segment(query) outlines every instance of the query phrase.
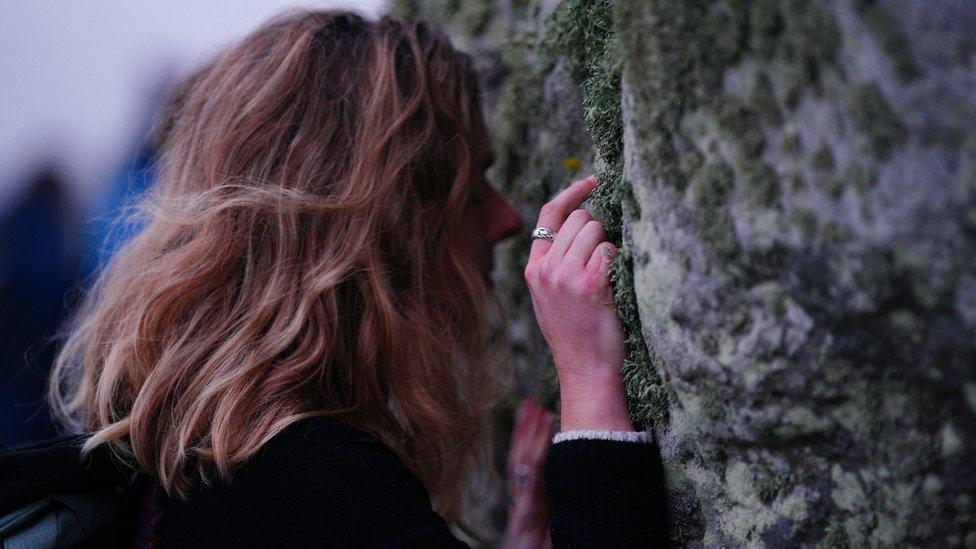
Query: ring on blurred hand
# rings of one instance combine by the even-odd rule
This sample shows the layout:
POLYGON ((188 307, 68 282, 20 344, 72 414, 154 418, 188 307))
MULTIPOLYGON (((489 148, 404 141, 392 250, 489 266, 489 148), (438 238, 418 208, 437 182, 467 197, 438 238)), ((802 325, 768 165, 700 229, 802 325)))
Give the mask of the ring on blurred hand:
POLYGON ((531 473, 531 468, 527 465, 519 463, 514 466, 513 471, 515 476, 516 484, 519 488, 523 488, 527 486, 531 473))
POLYGON ((555 234, 552 230, 544 227, 537 227, 532 231, 531 235, 532 239, 542 239, 547 240, 551 242, 554 240, 555 234))

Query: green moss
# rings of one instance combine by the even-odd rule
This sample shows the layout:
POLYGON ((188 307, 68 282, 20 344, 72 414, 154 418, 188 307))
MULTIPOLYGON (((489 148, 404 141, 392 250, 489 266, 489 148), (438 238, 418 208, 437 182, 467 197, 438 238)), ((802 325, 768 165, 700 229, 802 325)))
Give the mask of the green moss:
POLYGON ((546 54, 562 57, 574 79, 583 89, 584 123, 592 139, 600 161, 598 172, 600 184, 591 201, 611 238, 620 242, 621 204, 626 201, 636 210, 636 202, 629 200, 621 186, 623 139, 622 115, 620 109, 620 68, 614 53, 613 0, 586 1, 582 0, 565 0, 556 10, 546 23, 541 47, 546 54))
POLYGON ((700 237, 713 253, 722 258, 731 258, 737 254, 739 247, 732 219, 725 205, 733 185, 733 171, 726 163, 714 162, 705 165, 692 179, 690 189, 693 194, 693 203, 697 211, 700 237))
POLYGON ((495 3, 491 0, 467 0, 462 3, 458 0, 460 7, 461 20, 468 32, 472 35, 477 35, 483 32, 495 14, 497 9, 495 3))
POLYGON ((823 174, 816 180, 819 187, 826 195, 835 200, 840 199, 843 195, 845 189, 847 185, 844 179, 827 174, 823 174))
POLYGON ((791 219, 794 225, 798 227, 806 239, 810 240, 815 237, 817 229, 817 215, 812 211, 806 208, 796 207, 791 214, 791 219))
POLYGON ((544 55, 562 58, 573 78, 582 87, 584 123, 597 152, 597 169, 600 183, 590 200, 611 239, 621 246, 612 272, 617 310, 625 329, 630 353, 624 364, 623 372, 635 424, 644 424, 664 420, 667 415, 667 399, 655 370, 651 368, 651 358, 641 332, 641 327, 633 285, 633 266, 630 251, 622 241, 622 219, 625 211, 631 217, 640 217, 639 207, 627 182, 623 180, 623 123, 621 111, 621 68, 618 62, 613 18, 614 0, 564 0, 547 21, 540 49, 544 55))
POLYGON ((781 77, 784 82, 783 87, 784 105, 791 111, 795 111, 802 99, 804 88, 804 83, 799 71, 795 69, 783 69, 781 77))
POLYGON ((783 115, 774 91, 773 85, 768 75, 764 72, 760 71, 757 75, 752 89, 749 96, 749 101, 758 112, 762 120, 775 126, 780 126, 783 122, 783 115))
POLYGON ((789 129, 782 134, 780 145, 784 152, 794 155, 802 152, 803 148, 802 138, 799 133, 799 132, 794 129, 789 129))
POLYGON ((733 187, 734 175, 731 167, 723 162, 710 162, 702 167, 691 181, 691 190, 693 194, 693 202, 696 208, 703 209, 718 205, 724 204, 733 187))
MULTIPOLYGON (((538 123, 543 99, 542 84, 551 63, 533 62, 533 53, 538 46, 539 36, 533 30, 526 28, 513 34, 502 51, 502 59, 510 69, 511 75, 506 81, 496 108, 496 118, 493 130, 496 162, 492 170, 493 179, 501 184, 503 190, 511 192, 518 176, 524 169, 528 159, 525 143, 530 127, 538 123)), ((538 196, 524 197, 527 203, 540 204, 551 194, 551 186, 541 184, 532 189, 538 196)))
POLYGON ((730 2, 725 6, 719 3, 698 0, 697 2, 684 2, 685 16, 695 16, 698 9, 703 13, 701 27, 697 30, 698 38, 689 44, 696 61, 691 67, 691 76, 694 80, 690 88, 694 93, 698 94, 698 100, 708 100, 709 96, 701 94, 720 87, 726 67, 738 59, 747 46, 746 39, 747 15, 739 2, 730 2))
POLYGON ((852 239, 853 234, 850 228, 831 220, 823 223, 821 227, 821 233, 820 235, 825 242, 831 245, 839 245, 852 239))
MULTIPOLYGON (((694 149, 681 155, 680 162, 680 170, 681 174, 693 174, 699 171, 702 167, 704 163, 704 157, 698 150, 694 149)), ((687 180, 683 176, 682 179, 678 184, 682 190, 683 189, 687 180)))
POLYGON ((765 135, 759 121, 759 117, 755 110, 740 99, 733 97, 726 97, 719 109, 717 115, 718 124, 728 135, 738 142, 740 154, 749 159, 755 159, 761 156, 765 145, 765 135))
POLYGON ((721 95, 721 85, 726 67, 737 60, 745 49, 747 17, 739 2, 724 4, 706 0, 679 2, 654 0, 644 3, 622 2, 618 8, 617 19, 622 30, 621 41, 624 50, 645 54, 631 60, 640 83, 641 102, 651 108, 638 123, 638 131, 648 153, 647 164, 667 182, 686 182, 692 174, 679 165, 681 160, 669 136, 678 134, 679 113, 692 110, 701 105, 712 106, 721 95))
POLYGON ((828 174, 834 171, 835 165, 834 156, 830 148, 825 141, 821 141, 821 142, 817 149, 814 153, 812 159, 812 164, 815 170, 823 174, 828 174))
POLYGON ((894 147, 904 142, 907 136, 907 130, 897 113, 891 105, 880 88, 874 83, 859 86, 854 89, 850 102, 850 114, 859 131, 865 135, 867 139, 870 153, 880 159, 886 159, 894 147))
POLYGON ((819 90, 820 78, 825 66, 836 64, 837 54, 842 43, 842 38, 839 27, 833 15, 824 8, 815 3, 802 0, 789 0, 784 3, 783 12, 789 15, 786 17, 787 27, 783 34, 784 39, 780 47, 785 59, 795 64, 801 69, 801 74, 805 84, 819 90))
MULTIPOLYGON (((772 312, 776 318, 781 318, 785 315, 787 307, 787 301, 789 297, 785 289, 777 282, 770 281, 761 284, 754 288, 759 295, 766 309, 772 312)), ((785 415, 789 416, 789 412, 785 415)))
POLYGON ((717 336, 711 332, 702 332, 699 336, 699 343, 703 351, 708 355, 713 357, 719 354, 719 341, 717 336))
POLYGON ((877 177, 877 171, 873 168, 854 162, 853 162, 845 168, 843 177, 846 182, 851 185, 862 194, 871 189, 875 184, 877 177))
POLYGON ((810 162, 819 175, 817 182, 824 193, 835 200, 841 197, 844 193, 844 189, 847 185, 845 180, 838 177, 834 177, 833 173, 835 168, 834 155, 826 141, 821 141, 810 162))
POLYGON ((774 208, 777 204, 779 193, 778 178, 772 167, 764 162, 756 161, 745 163, 743 176, 746 183, 746 194, 748 199, 752 204, 766 208, 774 208))
POLYGON ((441 24, 445 23, 456 22, 468 36, 475 36, 483 32, 488 23, 495 14, 496 9, 492 0, 422 0, 392 0, 391 5, 391 11, 412 18, 435 22, 441 24))
POLYGON ((391 3, 391 12, 404 15, 411 17, 418 17, 421 12, 421 4, 420 0, 393 0, 391 3))
POLYGON ((787 180, 790 188, 795 191, 800 191, 806 187, 806 182, 802 175, 798 172, 793 172, 787 176, 787 180))
POLYGON ((783 15, 780 10, 780 0, 757 0, 752 4, 751 19, 754 31, 753 38, 753 46, 759 54, 768 59, 774 55, 779 40, 784 30, 785 26, 783 15))
POLYGON ((612 22, 613 0, 586 1, 582 0, 565 0, 547 22, 543 47, 562 56, 574 79, 581 84, 584 91, 584 120, 594 139, 594 144, 601 155, 606 159, 616 159, 622 152, 622 118, 620 112, 620 68, 614 54, 614 31, 612 22))
POLYGON ((616 259, 611 275, 613 283, 618 315, 624 324, 627 338, 627 343, 631 351, 622 368, 632 418, 640 424, 664 421, 668 416, 668 400, 656 373, 651 368, 647 347, 640 330, 639 317, 633 279, 633 258, 629 248, 623 247, 616 259))
POLYGON ((925 131, 921 135, 922 142, 926 145, 940 145, 952 150, 957 150, 963 147, 970 134, 967 128, 958 126, 943 128, 944 127, 933 128, 929 131, 925 131))
POLYGON ((877 4, 876 0, 857 0, 856 4, 859 12, 869 28, 878 40, 887 54, 897 74, 905 81, 911 81, 920 75, 921 71, 911 52, 908 40, 899 24, 877 4))

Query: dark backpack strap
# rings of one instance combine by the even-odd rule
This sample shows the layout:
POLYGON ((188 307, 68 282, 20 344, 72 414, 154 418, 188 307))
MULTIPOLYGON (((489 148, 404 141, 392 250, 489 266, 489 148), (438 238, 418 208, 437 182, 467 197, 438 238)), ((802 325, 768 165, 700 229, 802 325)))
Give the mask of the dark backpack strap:
POLYGON ((11 519, 6 532, 0 539, 14 546, 21 540, 48 539, 56 546, 101 547, 130 546, 134 537, 137 502, 134 498, 149 484, 146 480, 116 458, 108 447, 100 446, 83 458, 81 452, 86 435, 57 438, 28 446, 0 449, 0 517, 11 519), (29 515, 21 514, 26 510, 32 511, 29 515))
POLYGON ((28 446, 0 449, 0 517, 23 506, 53 494, 68 493, 110 492, 117 489, 128 490, 132 478, 133 470, 117 460, 107 446, 100 446, 83 458, 80 450, 87 437, 80 435, 59 438, 28 446))

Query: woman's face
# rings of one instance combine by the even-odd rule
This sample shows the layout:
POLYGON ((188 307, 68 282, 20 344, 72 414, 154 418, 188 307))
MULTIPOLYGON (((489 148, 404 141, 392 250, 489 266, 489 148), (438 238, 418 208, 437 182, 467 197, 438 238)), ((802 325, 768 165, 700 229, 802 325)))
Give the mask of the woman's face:
POLYGON ((485 175, 492 158, 489 152, 484 158, 472 188, 471 199, 462 219, 459 238, 462 245, 476 263, 487 284, 491 285, 490 275, 493 268, 493 252, 496 244, 516 234, 523 226, 518 214, 499 192, 492 187, 485 175))

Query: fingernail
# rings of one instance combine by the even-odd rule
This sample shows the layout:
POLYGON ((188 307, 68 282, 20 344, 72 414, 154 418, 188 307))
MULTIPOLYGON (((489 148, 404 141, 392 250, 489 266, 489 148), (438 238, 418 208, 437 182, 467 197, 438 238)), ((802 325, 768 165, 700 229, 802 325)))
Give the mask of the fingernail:
POLYGON ((611 248, 610 247, 606 245, 602 245, 601 247, 601 251, 604 256, 609 260, 613 260, 614 259, 614 255, 611 248))

